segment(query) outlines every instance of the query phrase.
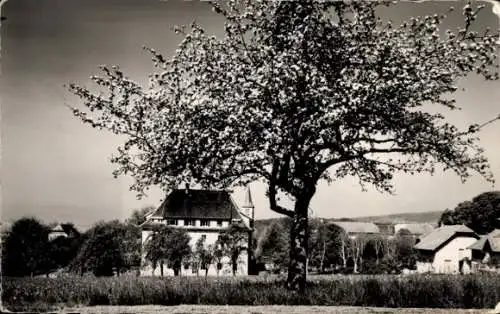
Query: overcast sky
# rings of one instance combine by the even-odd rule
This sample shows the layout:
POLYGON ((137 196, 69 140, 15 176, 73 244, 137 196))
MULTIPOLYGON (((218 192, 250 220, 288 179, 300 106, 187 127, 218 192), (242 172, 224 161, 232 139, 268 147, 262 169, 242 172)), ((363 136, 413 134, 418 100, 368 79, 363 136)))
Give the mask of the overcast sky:
MULTIPOLYGON (((131 78, 143 82, 152 68, 149 56, 140 48, 144 45, 157 49, 170 56, 180 39, 168 29, 173 25, 190 23, 194 19, 206 26, 209 32, 220 34, 223 26, 222 20, 211 11, 206 3, 196 1, 118 0, 9 0, 2 9, 2 14, 8 18, 1 26, 2 77, 1 104, 1 140, 2 220, 7 222, 25 215, 40 217, 44 222, 71 221, 84 229, 100 219, 126 218, 133 209, 148 205, 158 206, 163 194, 159 191, 152 191, 147 199, 137 200, 134 193, 127 191, 131 180, 126 178, 112 179, 113 166, 109 160, 121 139, 111 134, 92 129, 75 118, 64 104, 79 105, 78 101, 67 92, 62 85, 72 82, 88 85, 90 75, 98 73, 98 64, 117 64, 131 78)), ((315 217, 351 217, 367 215, 444 210, 493 187, 477 176, 464 185, 453 173, 438 173, 434 176, 396 176, 396 196, 381 194, 375 191, 363 192, 355 180, 348 179, 328 185, 321 183, 311 205, 315 217)), ((488 120, 491 115, 500 112, 498 101, 500 94, 498 83, 486 83, 474 76, 460 84, 467 89, 459 94, 457 100, 465 108, 449 117, 460 126, 467 122, 488 120)), ((402 3, 384 11, 385 15, 397 21, 410 16, 439 13, 454 5, 459 15, 463 2, 402 3)), ((500 152, 499 145, 500 123, 486 128, 481 134, 481 141, 496 177, 500 181, 500 152)), ((252 184, 257 218, 275 217, 268 208, 264 185, 252 184)), ((489 7, 480 16, 480 27, 498 28, 498 20, 489 7)), ((451 16, 446 27, 458 27, 461 20, 459 16, 451 16)), ((241 203, 243 191, 236 190, 234 196, 237 203, 241 203)))

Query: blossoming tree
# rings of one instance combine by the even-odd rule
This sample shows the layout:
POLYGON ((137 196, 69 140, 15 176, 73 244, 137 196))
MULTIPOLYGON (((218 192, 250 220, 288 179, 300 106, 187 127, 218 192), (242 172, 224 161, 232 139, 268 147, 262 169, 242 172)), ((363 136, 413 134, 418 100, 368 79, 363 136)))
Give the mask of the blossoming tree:
POLYGON ((477 144, 477 133, 484 124, 474 124, 463 130, 447 122, 442 112, 459 108, 454 98, 458 80, 475 71, 487 80, 499 79, 495 68, 498 35, 489 32, 479 33, 470 29, 481 8, 468 5, 463 10, 465 21, 463 30, 441 32, 439 28, 446 16, 440 14, 414 18, 400 25, 394 25, 377 17, 377 7, 388 3, 369 1, 320 1, 232 0, 211 4, 216 12, 225 18, 225 31, 222 37, 209 36, 197 23, 175 29, 183 38, 171 59, 149 48, 158 70, 150 76, 150 86, 143 87, 129 79, 116 67, 102 67, 104 75, 92 77, 105 93, 98 93, 73 83, 68 88, 83 100, 86 109, 71 108, 75 115, 92 126, 126 136, 126 140, 112 160, 118 166, 114 175, 132 174, 136 182, 130 187, 141 196, 149 186, 156 185, 168 190, 184 182, 194 182, 204 186, 221 188, 263 179, 267 184, 270 209, 293 219, 290 237, 290 260, 287 285, 292 289, 304 290, 306 277, 308 208, 319 181, 341 179, 347 176, 356 176, 362 186, 369 184, 382 191, 392 191, 392 177, 395 172, 433 172, 438 164, 455 172, 465 181, 474 171, 493 183, 493 178, 482 150, 477 144), (278 193, 285 193, 294 199, 293 209, 280 205, 278 193))

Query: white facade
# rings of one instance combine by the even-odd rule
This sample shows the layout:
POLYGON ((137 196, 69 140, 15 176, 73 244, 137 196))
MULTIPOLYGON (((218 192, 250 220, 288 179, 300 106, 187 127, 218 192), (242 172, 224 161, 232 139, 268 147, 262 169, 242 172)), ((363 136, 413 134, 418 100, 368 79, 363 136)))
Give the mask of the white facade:
MULTIPOLYGON (((167 225, 176 228, 184 229, 190 238, 190 245, 194 253, 197 241, 202 237, 205 239, 204 243, 206 247, 214 245, 222 231, 227 230, 231 223, 242 224, 251 230, 253 223, 253 205, 249 189, 246 200, 240 210, 230 198, 230 201, 236 210, 237 218, 233 215, 224 219, 215 219, 192 216, 187 218, 175 218, 172 216, 160 217, 165 214, 158 213, 150 215, 147 220, 148 227, 142 229, 142 243, 143 247, 150 237, 153 231, 151 230, 156 224, 161 225, 167 225)), ((215 259, 210 266, 209 264, 207 276, 216 276, 233 275, 233 266, 229 257, 224 257, 221 261, 221 267, 219 270, 215 259)), ((239 255, 237 265, 236 275, 249 275, 249 255, 245 248, 239 255)), ((185 261, 181 269, 181 275, 186 276, 204 276, 206 272, 204 269, 193 269, 191 261, 185 261)), ((150 264, 145 260, 143 251, 142 266, 140 272, 142 276, 159 276, 161 272, 159 265, 154 271, 150 264)), ((164 276, 169 276, 174 275, 173 269, 168 268, 165 262, 163 269, 164 276)), ((248 232, 241 245, 243 247, 248 248, 250 232, 248 232)))
MULTIPOLYGON (((417 267, 417 272, 422 273, 430 272, 435 273, 460 273, 460 261, 466 259, 471 260, 471 250, 466 248, 477 241, 475 237, 458 236, 433 253, 431 260, 423 261, 417 261, 416 265, 417 267)), ((465 262, 462 271, 466 273, 471 270, 465 262)))
MULTIPOLYGON (((196 243, 201 237, 205 237, 205 246, 214 245, 217 240, 220 233, 216 230, 186 230, 190 238, 190 245, 194 251, 196 243)), ((225 276, 232 275, 232 265, 230 260, 227 256, 222 259, 222 268, 217 272, 217 265, 215 261, 208 267, 208 276, 225 276)), ((247 275, 249 271, 248 266, 248 253, 244 250, 239 256, 237 265, 238 264, 236 275, 247 275)), ((161 276, 161 271, 159 266, 154 271, 151 265, 143 260, 143 265, 140 270, 141 276, 161 276)), ((183 264, 181 271, 181 275, 186 276, 205 276, 205 270, 199 269, 197 273, 195 270, 194 272, 190 265, 187 269, 183 264)), ((143 246, 151 235, 152 231, 148 230, 142 230, 142 240, 143 246)), ((164 276, 174 276, 174 271, 165 264, 164 267, 164 276)), ((248 243, 248 239, 246 239, 244 243, 248 243)))

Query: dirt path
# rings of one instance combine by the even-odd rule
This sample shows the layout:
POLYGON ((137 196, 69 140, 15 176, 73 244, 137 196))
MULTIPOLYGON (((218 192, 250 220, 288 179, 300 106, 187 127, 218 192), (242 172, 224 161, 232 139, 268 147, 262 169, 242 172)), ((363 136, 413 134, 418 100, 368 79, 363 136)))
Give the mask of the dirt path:
POLYGON ((59 313, 80 313, 84 314, 97 313, 126 314, 138 313, 139 314, 200 314, 229 314, 236 313, 249 314, 298 313, 318 314, 319 313, 360 313, 364 314, 373 313, 420 313, 443 314, 453 313, 460 314, 478 314, 489 313, 489 310, 439 309, 419 308, 421 309, 383 308, 353 307, 338 306, 340 307, 326 306, 217 306, 195 305, 165 306, 149 305, 147 306, 104 306, 73 308, 68 308, 59 313))

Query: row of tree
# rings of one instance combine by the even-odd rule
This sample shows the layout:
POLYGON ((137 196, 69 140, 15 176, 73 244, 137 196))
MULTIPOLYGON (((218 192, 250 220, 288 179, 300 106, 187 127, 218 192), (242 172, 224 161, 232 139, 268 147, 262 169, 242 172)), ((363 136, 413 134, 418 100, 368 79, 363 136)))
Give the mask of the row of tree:
POLYGON ((159 265, 161 276, 164 276, 164 267, 166 262, 168 268, 173 269, 176 276, 180 275, 183 264, 185 269, 190 268, 199 274, 199 270, 204 270, 206 276, 211 265, 215 264, 217 275, 223 267, 223 260, 225 256, 230 260, 233 276, 237 273, 238 260, 242 252, 248 248, 247 233, 243 230, 236 226, 231 226, 226 230, 220 233, 215 243, 207 245, 205 237, 200 237, 196 242, 193 249, 190 245, 190 237, 183 229, 166 226, 157 226, 147 239, 144 248, 145 258, 151 265, 154 271, 159 265))
MULTIPOLYGON (((322 219, 312 219, 309 225, 310 232, 308 244, 308 270, 320 273, 334 272, 373 273, 393 273, 402 271, 404 268, 411 269, 415 268, 417 254, 413 247, 418 240, 405 229, 400 230, 395 236, 391 237, 374 234, 360 234, 353 236, 348 235, 345 231, 336 225, 327 222, 322 219)), ((255 255, 258 262, 274 267, 275 271, 280 272, 288 267, 289 259, 289 242, 287 237, 291 224, 288 219, 279 219, 270 224, 257 236, 255 248, 255 255)))
POLYGON ((81 274, 91 272, 99 276, 113 275, 140 265, 140 231, 136 226, 116 220, 107 222, 99 222, 82 234, 78 233, 67 236, 60 236, 54 239, 49 238, 51 227, 34 218, 21 218, 13 223, 10 229, 2 235, 2 267, 3 275, 10 276, 30 276, 46 274, 62 269, 81 274))

